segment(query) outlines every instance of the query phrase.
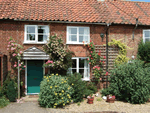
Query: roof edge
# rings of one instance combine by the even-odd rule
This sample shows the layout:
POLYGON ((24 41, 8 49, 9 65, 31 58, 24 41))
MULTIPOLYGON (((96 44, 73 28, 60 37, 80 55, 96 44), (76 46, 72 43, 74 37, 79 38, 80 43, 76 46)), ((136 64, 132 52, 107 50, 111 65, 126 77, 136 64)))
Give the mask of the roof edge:
POLYGON ((37 20, 26 20, 14 19, 14 21, 25 21, 38 22, 46 22, 59 23, 66 23, 79 24, 90 24, 103 25, 107 25, 107 23, 93 22, 94 23, 86 22, 77 22, 63 21, 51 21, 37 20))

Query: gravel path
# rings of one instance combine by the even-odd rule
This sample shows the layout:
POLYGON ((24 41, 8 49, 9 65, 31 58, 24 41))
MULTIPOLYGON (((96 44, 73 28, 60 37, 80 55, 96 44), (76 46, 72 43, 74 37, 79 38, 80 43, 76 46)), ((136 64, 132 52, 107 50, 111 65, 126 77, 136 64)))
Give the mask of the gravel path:
POLYGON ((43 108, 39 106, 37 100, 36 102, 32 102, 14 103, 10 103, 7 107, 0 109, 0 113, 73 113, 77 112, 84 113, 90 113, 94 112, 99 113, 150 113, 150 103, 143 104, 139 105, 135 105, 128 103, 117 101, 114 102, 116 103, 108 103, 104 101, 106 100, 98 101, 97 102, 97 98, 101 98, 99 97, 95 97, 94 102, 94 104, 87 104, 87 100, 82 101, 79 107, 77 104, 77 103, 69 105, 67 105, 64 109, 62 108, 57 109, 49 108, 43 108))

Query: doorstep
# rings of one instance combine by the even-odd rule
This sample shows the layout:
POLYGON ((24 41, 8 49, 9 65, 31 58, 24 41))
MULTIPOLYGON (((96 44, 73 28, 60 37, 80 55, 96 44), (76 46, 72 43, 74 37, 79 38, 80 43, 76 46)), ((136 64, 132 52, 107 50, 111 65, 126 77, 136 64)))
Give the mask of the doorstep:
POLYGON ((26 95, 24 99, 25 102, 37 102, 39 97, 38 95, 26 95))

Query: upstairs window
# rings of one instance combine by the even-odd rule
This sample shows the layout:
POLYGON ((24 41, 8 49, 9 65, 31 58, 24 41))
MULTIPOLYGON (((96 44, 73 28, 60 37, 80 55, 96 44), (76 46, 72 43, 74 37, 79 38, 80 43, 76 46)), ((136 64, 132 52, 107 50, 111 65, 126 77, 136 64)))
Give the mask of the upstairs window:
POLYGON ((83 44, 83 40, 85 43, 89 43, 90 41, 90 34, 89 27, 80 27, 68 26, 67 29, 67 44, 83 44))
POLYGON ((49 27, 45 25, 25 25, 25 38, 24 43, 46 43, 47 39, 48 41, 49 33, 49 27))
POLYGON ((148 41, 150 41, 150 30, 143 30, 143 41, 144 43, 148 41))

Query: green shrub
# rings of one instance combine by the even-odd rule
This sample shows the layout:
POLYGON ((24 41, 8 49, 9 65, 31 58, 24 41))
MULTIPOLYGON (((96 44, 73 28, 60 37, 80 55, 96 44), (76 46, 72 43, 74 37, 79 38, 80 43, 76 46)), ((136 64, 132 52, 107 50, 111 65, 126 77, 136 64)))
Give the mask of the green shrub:
POLYGON ((97 87, 95 83, 93 82, 87 82, 87 89, 91 90, 94 95, 97 91, 97 87))
POLYGON ((102 96, 106 96, 112 93, 110 92, 111 90, 109 86, 108 88, 102 89, 101 92, 102 96))
POLYGON ((8 105, 9 104, 9 100, 4 96, 0 97, 0 108, 2 108, 8 105))
MULTIPOLYGON (((113 69, 111 72, 110 80, 109 93, 115 95, 117 99, 126 101, 132 103, 143 103, 147 101, 149 97, 150 93, 150 67, 145 67, 144 62, 136 60, 134 61, 132 61, 132 63, 125 64, 118 66, 118 68, 113 69)), ((107 93, 107 90, 106 91, 107 93)))
POLYGON ((143 41, 142 39, 138 45, 138 53, 137 54, 139 59, 144 60, 142 61, 150 62, 150 42, 143 43, 143 41))
POLYGON ((3 93, 3 87, 0 86, 0 96, 1 98, 4 94, 3 93))
POLYGON ((82 75, 78 73, 75 73, 70 76, 68 76, 68 83, 70 86, 71 84, 74 90, 74 94, 73 92, 71 96, 74 102, 81 102, 82 101, 86 91, 86 85, 85 81, 83 81, 81 80, 82 76, 82 75))
POLYGON ((15 83, 12 79, 12 82, 11 80, 7 86, 7 88, 6 95, 10 102, 12 102, 16 101, 17 95, 17 87, 15 87, 15 83))
POLYGON ((88 96, 94 93, 93 92, 93 91, 89 89, 86 88, 84 92, 84 97, 87 98, 87 96, 88 96))
POLYGON ((50 108, 61 107, 65 105, 70 102, 71 102, 71 96, 73 92, 73 88, 70 86, 65 78, 57 74, 55 75, 51 74, 51 75, 44 76, 44 78, 40 85, 39 101, 38 99, 40 106, 50 108))

